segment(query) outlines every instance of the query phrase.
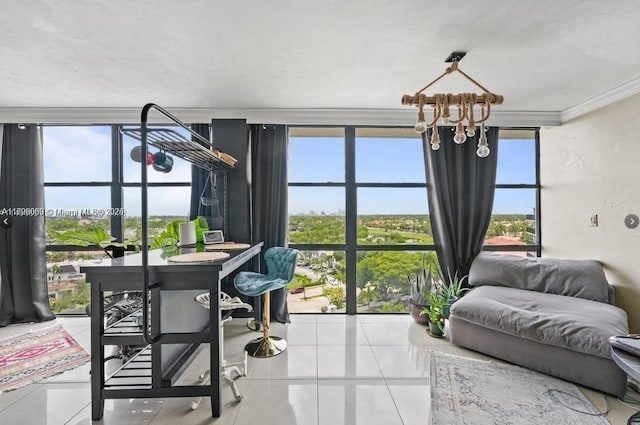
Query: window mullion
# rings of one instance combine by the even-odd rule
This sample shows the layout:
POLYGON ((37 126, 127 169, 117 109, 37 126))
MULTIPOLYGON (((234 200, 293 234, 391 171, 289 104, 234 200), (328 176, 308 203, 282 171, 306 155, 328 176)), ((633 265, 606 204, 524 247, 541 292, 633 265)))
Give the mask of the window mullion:
MULTIPOLYGON (((115 125, 111 127, 112 135, 111 133, 112 147, 111 151, 112 161, 112 165, 111 172, 112 176, 111 187, 111 208, 118 209, 123 207, 122 191, 123 175, 123 158, 122 149, 123 151, 122 136, 119 126, 115 125)), ((124 241, 124 217, 121 215, 113 215, 111 218, 111 235, 119 241, 124 241)))
POLYGON ((355 314, 357 307, 356 278, 357 272, 357 188, 355 182, 355 164, 356 160, 355 131, 355 127, 345 127, 345 182, 346 186, 345 191, 345 207, 346 269, 346 310, 347 314, 355 314))

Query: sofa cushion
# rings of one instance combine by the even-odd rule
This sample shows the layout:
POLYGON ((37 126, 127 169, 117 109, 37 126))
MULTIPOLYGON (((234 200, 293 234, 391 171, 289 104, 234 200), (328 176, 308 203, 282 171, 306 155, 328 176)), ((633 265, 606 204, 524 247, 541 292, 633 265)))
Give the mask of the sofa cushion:
POLYGON ((451 315, 483 327, 541 343, 610 359, 608 337, 615 335, 626 335, 628 331, 626 313, 621 309, 611 305, 583 299, 511 288, 491 286, 483 286, 474 289, 452 306, 451 315))
POLYGON ((605 275, 599 262, 595 260, 576 260, 545 258, 532 258, 504 255, 488 252, 481 252, 472 263, 469 275, 469 283, 473 286, 488 285, 503 286, 560 295, 572 296, 605 303, 609 302, 608 285, 605 275))

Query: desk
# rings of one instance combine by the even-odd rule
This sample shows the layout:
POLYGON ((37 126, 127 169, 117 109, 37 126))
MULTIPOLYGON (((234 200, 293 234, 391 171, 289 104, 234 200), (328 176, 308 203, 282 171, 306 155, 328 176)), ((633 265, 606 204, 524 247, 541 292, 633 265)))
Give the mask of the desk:
POLYGON ((133 324, 135 318, 127 317, 109 327, 104 326, 104 292, 142 291, 142 254, 137 254, 106 260, 102 263, 82 266, 80 270, 91 285, 91 370, 92 420, 99 420, 103 417, 105 399, 127 398, 188 397, 211 396, 212 417, 219 417, 222 412, 221 383, 220 378, 222 357, 218 342, 221 320, 219 305, 221 280, 259 254, 264 243, 260 242, 245 250, 229 251, 230 257, 221 261, 193 263, 170 263, 161 249, 149 251, 148 266, 150 288, 150 331, 158 340, 144 349, 110 376, 106 378, 104 363, 106 345, 145 345, 140 329, 133 324), (188 365, 199 346, 204 343, 210 344, 211 385, 178 386, 174 384, 188 365), (210 291, 211 306, 209 310, 203 309, 194 302, 195 295, 204 291, 210 291))

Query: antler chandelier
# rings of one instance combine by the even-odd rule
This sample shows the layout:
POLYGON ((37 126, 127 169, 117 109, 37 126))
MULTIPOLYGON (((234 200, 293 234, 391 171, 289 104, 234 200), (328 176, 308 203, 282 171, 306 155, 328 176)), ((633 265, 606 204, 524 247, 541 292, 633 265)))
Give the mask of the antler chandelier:
POLYGON ((476 135, 477 126, 480 125, 480 134, 478 138, 478 144, 477 155, 482 158, 487 157, 490 153, 485 132, 485 121, 489 118, 492 105, 500 105, 503 101, 503 96, 492 93, 464 72, 458 68, 458 62, 467 52, 453 52, 447 60, 452 63, 445 72, 413 95, 403 95, 402 100, 402 105, 414 105, 418 107, 418 115, 415 127, 416 132, 423 133, 429 128, 434 128, 430 142, 432 150, 438 150, 440 146, 440 138, 436 129, 439 119, 445 125, 455 125, 454 143, 463 144, 467 139, 476 135), (458 72, 482 90, 482 94, 469 93, 447 94, 438 93, 431 96, 422 93, 446 75, 453 73, 454 71, 458 72), (428 124, 425 119, 424 106, 429 105, 433 107, 433 115, 431 120, 428 124), (452 115, 451 108, 456 110, 455 119, 452 115))

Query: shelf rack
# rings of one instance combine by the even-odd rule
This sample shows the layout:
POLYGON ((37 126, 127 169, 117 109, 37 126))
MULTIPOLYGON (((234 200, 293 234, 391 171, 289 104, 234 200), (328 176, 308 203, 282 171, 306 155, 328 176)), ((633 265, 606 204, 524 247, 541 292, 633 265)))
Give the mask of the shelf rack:
MULTIPOLYGON (((173 129, 159 128, 147 128, 147 144, 165 152, 170 153, 199 167, 208 171, 227 171, 232 168, 229 164, 223 161, 210 150, 200 143, 186 140, 183 135, 173 129)), ((125 128, 121 130, 122 133, 142 142, 143 137, 141 128, 125 128)), ((206 140, 196 133, 199 139, 206 140)))
MULTIPOLYGON (((198 161, 193 164, 209 171, 216 169, 226 170, 231 169, 229 165, 218 158, 209 150, 213 147, 213 143, 194 131, 172 114, 154 103, 148 103, 142 108, 141 117, 141 126, 138 133, 130 133, 141 140, 141 158, 147 158, 148 144, 152 143, 156 146, 161 145, 168 151, 188 161, 192 160, 191 156, 197 157, 198 161), (186 139, 174 131, 149 128, 148 121, 148 115, 151 110, 155 110, 166 117, 176 125, 189 132, 192 136, 192 142, 186 139), (210 162, 202 161, 202 157, 206 152, 214 159, 210 162), (169 139, 162 138, 170 135, 169 139)), ((143 329, 142 336, 146 344, 152 344, 158 341, 158 337, 151 335, 149 324, 149 277, 148 254, 148 182, 146 160, 141 160, 141 204, 142 226, 141 230, 142 248, 143 314, 143 329)))

